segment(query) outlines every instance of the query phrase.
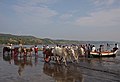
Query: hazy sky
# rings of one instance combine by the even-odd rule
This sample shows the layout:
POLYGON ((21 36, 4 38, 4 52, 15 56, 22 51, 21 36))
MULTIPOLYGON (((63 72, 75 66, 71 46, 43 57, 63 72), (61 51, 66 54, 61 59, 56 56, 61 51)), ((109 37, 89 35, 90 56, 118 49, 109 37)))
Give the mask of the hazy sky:
POLYGON ((113 41, 120 41, 120 36, 119 38, 120 32, 120 0, 0 0, 0 33, 6 33, 24 35, 32 35, 41 38, 61 39, 77 40, 81 40, 98 41, 108 40, 113 41))

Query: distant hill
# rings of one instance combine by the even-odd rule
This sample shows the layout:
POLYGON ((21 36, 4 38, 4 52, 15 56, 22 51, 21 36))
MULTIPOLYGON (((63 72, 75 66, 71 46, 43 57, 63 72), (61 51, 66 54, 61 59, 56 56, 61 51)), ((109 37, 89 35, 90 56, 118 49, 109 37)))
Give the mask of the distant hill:
POLYGON ((8 43, 17 44, 21 43, 24 44, 41 44, 42 42, 43 41, 39 38, 37 38, 33 36, 21 36, 9 34, 2 34, 1 32, 0 37, 0 44, 4 44, 8 43))
POLYGON ((90 44, 88 43, 93 44, 98 44, 107 43, 111 43, 111 44, 116 42, 112 41, 82 41, 68 40, 54 40, 47 38, 43 38, 45 39, 38 38, 34 36, 28 36, 18 35, 6 34, 0 33, 0 44, 8 44, 6 43, 19 44, 20 43, 28 45, 39 44, 86 44, 84 43, 90 44))
POLYGON ((20 43, 29 45, 29 44, 33 45, 31 44, 77 44, 81 42, 79 41, 65 40, 54 40, 47 38, 43 38, 45 39, 38 38, 34 36, 26 36, 20 35, 22 36, 18 35, 6 34, 0 33, 0 44, 8 44, 6 43, 19 44, 20 43))

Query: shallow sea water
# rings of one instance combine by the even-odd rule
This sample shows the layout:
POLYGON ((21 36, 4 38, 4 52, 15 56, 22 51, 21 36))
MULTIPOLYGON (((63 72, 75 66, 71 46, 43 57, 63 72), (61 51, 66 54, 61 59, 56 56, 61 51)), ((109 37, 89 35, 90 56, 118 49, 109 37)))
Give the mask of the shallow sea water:
POLYGON ((68 66, 67 67, 63 64, 59 65, 52 61, 49 63, 44 63, 43 56, 42 52, 40 50, 38 56, 35 56, 33 53, 32 57, 22 57, 14 58, 9 55, 7 55, 3 56, 2 51, 2 47, 0 47, 0 82, 120 82, 120 57, 119 52, 117 56, 118 57, 104 58, 80 58, 78 63, 74 62, 75 63, 68 62, 68 66))

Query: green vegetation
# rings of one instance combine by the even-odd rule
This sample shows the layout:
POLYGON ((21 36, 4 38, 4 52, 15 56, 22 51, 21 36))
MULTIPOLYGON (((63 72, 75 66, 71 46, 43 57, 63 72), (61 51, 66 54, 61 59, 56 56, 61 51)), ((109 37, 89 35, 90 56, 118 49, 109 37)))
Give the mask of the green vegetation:
POLYGON ((41 44, 42 42, 42 40, 33 36, 20 36, 8 34, 0 34, 0 44, 5 44, 9 43, 16 44, 22 43, 23 44, 41 44))
POLYGON ((47 38, 45 38, 43 39, 32 36, 21 36, 9 34, 4 34, 0 33, 0 44, 5 44, 10 43, 19 45, 17 44, 21 43, 27 45, 43 44, 81 44, 79 43, 84 44, 85 43, 90 44, 88 43, 93 44, 99 44, 106 43, 110 43, 111 44, 116 42, 112 41, 81 41, 67 40, 54 40, 47 38))
POLYGON ((81 42, 77 41, 65 40, 54 40, 47 38, 43 39, 32 36, 21 36, 9 34, 2 34, 1 32, 0 37, 0 44, 5 44, 9 43, 16 44, 22 43, 23 44, 29 45, 32 44, 30 45, 37 44, 77 44, 81 42))

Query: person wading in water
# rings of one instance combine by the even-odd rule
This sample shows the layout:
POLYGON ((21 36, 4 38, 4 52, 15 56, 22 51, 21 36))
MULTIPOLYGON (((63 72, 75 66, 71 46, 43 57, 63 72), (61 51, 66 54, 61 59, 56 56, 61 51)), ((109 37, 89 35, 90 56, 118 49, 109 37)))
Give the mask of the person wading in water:
POLYGON ((102 46, 104 45, 100 45, 99 52, 99 56, 102 56, 101 51, 102 53, 102 46))
POLYGON ((35 54, 36 55, 38 55, 38 48, 36 44, 34 48, 35 54))

